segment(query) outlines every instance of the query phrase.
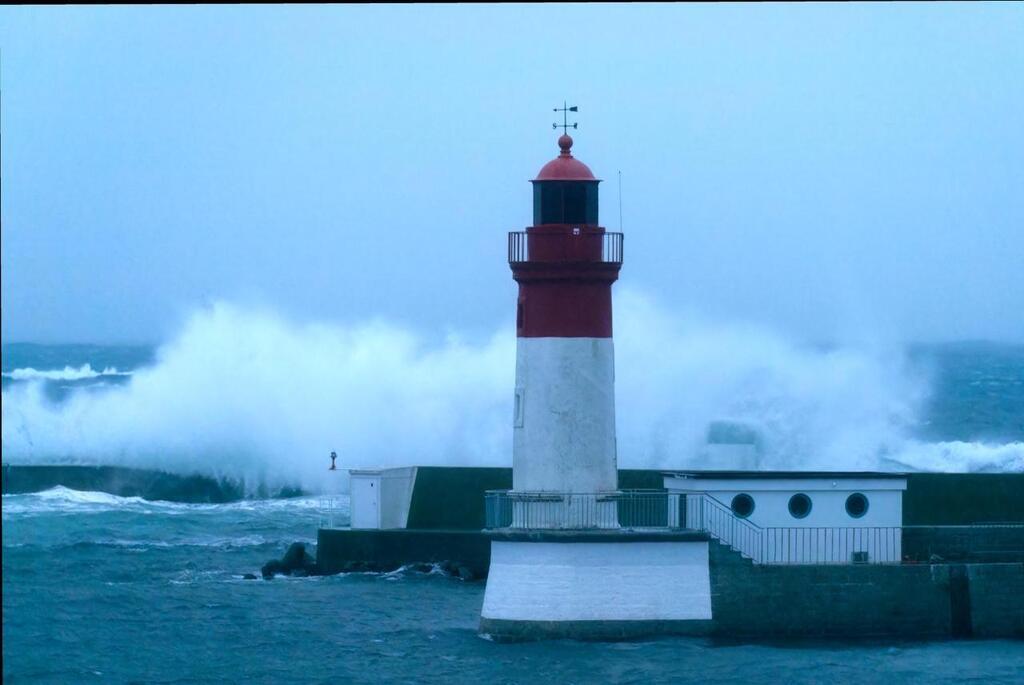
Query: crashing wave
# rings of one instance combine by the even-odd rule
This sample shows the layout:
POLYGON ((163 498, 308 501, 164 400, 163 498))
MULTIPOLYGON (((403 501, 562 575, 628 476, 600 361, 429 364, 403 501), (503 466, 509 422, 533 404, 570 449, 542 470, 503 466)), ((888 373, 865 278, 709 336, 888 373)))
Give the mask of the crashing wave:
POLYGON ((938 472, 966 472, 993 473, 1024 472, 1024 442, 1013 442, 1002 444, 992 444, 979 442, 952 441, 931 443, 912 441, 908 441, 899 452, 888 457, 894 466, 911 471, 938 472))
POLYGON ((244 500, 227 503, 191 503, 160 500, 149 500, 136 496, 120 496, 104 492, 76 490, 59 485, 42 491, 23 494, 4 494, 2 509, 3 516, 60 513, 98 513, 114 511, 128 511, 174 515, 217 513, 229 511, 247 512, 256 514, 288 511, 305 516, 313 516, 319 512, 320 501, 318 497, 300 497, 277 499, 244 500))
MULTIPOLYGON (((435 345, 408 330, 378 320, 358 326, 293 324, 275 315, 220 303, 195 313, 179 335, 159 350, 155 364, 135 370, 126 383, 94 392, 72 392, 64 402, 53 403, 37 382, 8 387, 2 394, 3 459, 9 463, 101 463, 232 478, 249 483, 297 484, 309 493, 344 485, 344 469, 358 466, 457 465, 507 466, 510 460, 515 337, 510 326, 473 345, 454 335, 435 345), (326 483, 329 451, 339 452, 338 484, 326 483)), ((1020 443, 997 446, 944 442, 933 448, 912 439, 929 400, 930 378, 908 360, 905 348, 893 346, 820 348, 797 344, 770 330, 671 314, 628 287, 616 294, 616 395, 619 465, 623 468, 714 468, 702 456, 709 424, 724 418, 757 427, 762 469, 879 470, 895 463, 917 470, 1023 470, 1020 443)))

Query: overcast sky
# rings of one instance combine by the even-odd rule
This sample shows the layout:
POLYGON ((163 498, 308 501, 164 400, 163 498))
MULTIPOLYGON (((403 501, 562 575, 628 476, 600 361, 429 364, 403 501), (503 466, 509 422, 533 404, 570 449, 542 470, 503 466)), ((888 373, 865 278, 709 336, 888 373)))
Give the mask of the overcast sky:
POLYGON ((671 311, 769 325, 800 339, 823 341, 870 336, 901 340, 1024 339, 1024 4, 589 6, 0 8, 2 63, 2 336, 4 341, 160 341, 173 334, 189 311, 215 300, 272 308, 298 321, 355 322, 379 315, 427 331, 491 332, 512 320, 516 290, 505 261, 506 234, 531 222, 530 178, 556 153, 552 108, 566 99, 580 107, 574 152, 602 178, 601 223, 618 230, 617 172, 621 170, 626 257, 621 283, 646 293, 671 311))

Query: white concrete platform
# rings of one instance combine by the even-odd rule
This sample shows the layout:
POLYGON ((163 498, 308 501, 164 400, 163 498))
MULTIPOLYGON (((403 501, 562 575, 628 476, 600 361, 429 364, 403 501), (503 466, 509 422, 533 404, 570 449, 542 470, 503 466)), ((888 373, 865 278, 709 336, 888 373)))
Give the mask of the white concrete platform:
POLYGON ((587 639, 612 639, 650 634, 704 632, 712 619, 708 541, 627 541, 620 535, 617 541, 589 542, 560 542, 493 540, 489 573, 481 617, 481 631, 500 639, 534 639, 554 636, 587 639))

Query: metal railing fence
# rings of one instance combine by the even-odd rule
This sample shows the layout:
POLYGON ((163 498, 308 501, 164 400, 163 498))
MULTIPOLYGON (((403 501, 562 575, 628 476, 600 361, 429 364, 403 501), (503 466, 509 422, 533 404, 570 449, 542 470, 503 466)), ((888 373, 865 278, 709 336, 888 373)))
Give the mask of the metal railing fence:
POLYGON ((705 532, 757 564, 796 564, 901 563, 903 528, 896 526, 824 527, 763 527, 736 515, 730 508, 707 493, 672 493, 665 491, 626 491, 604 493, 577 493, 488 491, 485 496, 485 524, 488 529, 547 529, 570 530, 608 529, 689 529, 705 532))
POLYGON ((761 564, 797 564, 900 563, 902 559, 902 526, 858 526, 854 527, 824 526, 763 527, 738 516, 726 505, 707 493, 686 494, 686 521, 688 526, 705 532, 736 550, 744 557, 761 564))
POLYGON ((619 232, 613 232, 609 233, 605 233, 602 248, 602 261, 610 263, 622 263, 623 259, 624 247, 623 234, 619 232))
POLYGON ((678 507, 672 512, 666 491, 625 490, 605 493, 571 493, 492 491, 485 492, 485 525, 487 529, 506 528, 579 530, 622 528, 678 528, 678 507))
POLYGON ((755 560, 763 564, 837 564, 860 563, 880 564, 901 562, 902 552, 902 528, 894 526, 866 526, 862 527, 775 527, 763 528, 762 544, 759 556, 755 560))
POLYGON ((576 261, 621 264, 623 260, 624 248, 623 234, 619 232, 606 232, 602 234, 586 233, 579 234, 545 233, 532 234, 525 231, 514 231, 508 233, 508 261, 513 264, 534 261, 576 261), (532 254, 531 243, 535 244, 537 254, 532 254), (599 252, 596 241, 600 241, 599 252), (580 241, 582 245, 577 245, 575 241, 580 241))
POLYGON ((747 519, 738 517, 730 508, 708 494, 684 494, 685 522, 686 527, 705 532, 732 547, 745 557, 757 561, 761 560, 764 541, 763 529, 747 519))
POLYGON ((526 232, 508 232, 508 259, 509 263, 523 263, 529 261, 529 254, 527 236, 526 232))
MULTIPOLYGON (((932 563, 946 559, 990 558, 1001 560, 1018 560, 1024 553, 1024 523, 953 526, 763 527, 736 515, 731 508, 707 493, 674 493, 661 490, 624 490, 604 493, 575 493, 492 491, 485 492, 485 526, 489 529, 625 530, 686 529, 704 532, 757 564, 867 564, 932 563)), ((349 496, 321 496, 319 510, 320 528, 336 528, 350 524, 349 496)))
POLYGON ((319 500, 319 528, 337 528, 349 523, 349 498, 329 495, 322 495, 319 500), (343 502, 346 506, 342 506, 343 502))

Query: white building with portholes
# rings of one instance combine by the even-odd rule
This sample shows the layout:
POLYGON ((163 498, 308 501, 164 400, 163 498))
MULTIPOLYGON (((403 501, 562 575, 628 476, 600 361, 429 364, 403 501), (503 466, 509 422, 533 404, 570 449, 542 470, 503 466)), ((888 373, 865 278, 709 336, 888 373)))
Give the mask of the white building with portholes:
POLYGON ((907 483, 905 474, 858 472, 763 472, 741 471, 685 471, 664 474, 664 487, 678 504, 679 527, 708 530, 716 537, 760 563, 900 563, 902 556, 902 496, 907 483))

